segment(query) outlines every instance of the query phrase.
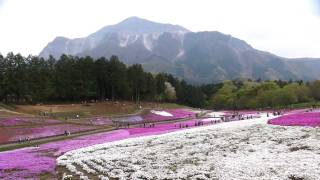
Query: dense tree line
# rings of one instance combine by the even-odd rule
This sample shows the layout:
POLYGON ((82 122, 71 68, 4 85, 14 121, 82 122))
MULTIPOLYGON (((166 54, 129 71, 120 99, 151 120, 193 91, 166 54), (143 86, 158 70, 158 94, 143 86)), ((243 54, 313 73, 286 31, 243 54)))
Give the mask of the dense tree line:
POLYGON ((206 107, 218 109, 268 108, 284 107, 291 104, 315 101, 320 101, 320 81, 309 82, 297 81, 285 81, 237 80, 199 86, 191 85, 168 74, 154 74, 144 71, 141 65, 137 64, 127 66, 120 61, 117 56, 113 56, 108 59, 104 58, 94 59, 90 57, 79 57, 63 55, 58 59, 54 59, 51 55, 47 60, 37 56, 32 56, 24 57, 19 54, 10 53, 5 57, 0 54, 0 101, 12 103, 33 103, 59 101, 72 101, 103 100, 107 99, 114 100, 131 100, 137 103, 142 100, 147 101, 164 101, 175 102, 195 107, 206 107))
POLYGON ((269 81, 254 80, 246 79, 225 81, 220 83, 197 86, 190 85, 183 81, 180 81, 171 75, 165 75, 167 80, 175 87, 177 98, 177 102, 183 104, 195 107, 205 107, 211 109, 245 109, 268 108, 283 108, 288 107, 293 104, 315 102, 320 100, 320 82, 319 80, 311 82, 295 81, 283 81, 279 80, 269 81))
POLYGON ((135 64, 128 67, 119 60, 117 56, 112 56, 109 60, 105 58, 93 59, 90 57, 78 57, 63 55, 58 59, 51 58, 45 59, 35 56, 24 57, 19 54, 9 53, 6 57, 0 56, 0 101, 18 103, 33 103, 53 101, 82 101, 96 99, 103 100, 107 99, 114 100, 132 100, 137 102, 141 100, 154 101, 166 101, 175 100, 175 92, 170 92, 171 83, 167 82, 166 76, 162 74, 155 75, 144 71, 141 65, 135 64))
POLYGON ((209 98, 209 106, 219 109, 235 109, 270 108, 282 108, 289 107, 294 104, 301 103, 314 102, 320 100, 320 81, 316 81, 304 83, 303 81, 287 82, 279 80, 275 81, 255 81, 248 80, 244 81, 227 81, 223 82, 221 88, 214 94, 209 98))

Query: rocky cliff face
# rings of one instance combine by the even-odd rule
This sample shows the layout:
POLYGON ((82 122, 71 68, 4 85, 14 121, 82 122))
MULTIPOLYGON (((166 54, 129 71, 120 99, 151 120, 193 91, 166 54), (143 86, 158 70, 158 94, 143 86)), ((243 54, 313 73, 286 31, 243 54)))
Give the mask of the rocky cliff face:
POLYGON ((193 83, 207 83, 229 79, 241 78, 264 79, 281 79, 285 80, 294 79, 298 79, 311 80, 320 78, 320 60, 304 58, 298 59, 290 59, 279 57, 270 53, 257 50, 252 47, 244 41, 218 32, 192 32, 180 26, 168 24, 157 23, 135 17, 131 17, 117 24, 104 27, 98 31, 84 38, 70 39, 62 37, 57 37, 44 48, 40 55, 46 58, 52 55, 57 58, 64 54, 83 56, 90 56, 97 58, 104 56, 108 58, 112 55, 117 55, 121 60, 127 64, 141 63, 146 70, 153 72, 167 72, 193 83))

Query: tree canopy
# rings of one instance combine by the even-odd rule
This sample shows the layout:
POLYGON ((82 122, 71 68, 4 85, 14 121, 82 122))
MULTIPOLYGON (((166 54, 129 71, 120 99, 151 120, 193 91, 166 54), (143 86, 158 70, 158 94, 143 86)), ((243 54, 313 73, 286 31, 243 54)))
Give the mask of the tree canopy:
POLYGON ((192 85, 169 74, 162 73, 154 74, 144 71, 142 65, 138 64, 127 66, 116 56, 112 56, 108 59, 103 57, 102 58, 94 59, 88 56, 82 57, 63 55, 58 59, 54 59, 51 55, 47 60, 37 56, 32 56, 24 57, 19 54, 8 53, 6 57, 0 54, 0 101, 11 103, 33 103, 57 101, 72 101, 101 100, 109 99, 112 100, 131 100, 137 103, 141 101, 162 101, 175 102, 186 105, 196 107, 205 107, 219 109, 269 108, 284 107, 291 104, 315 101, 320 101, 320 81, 309 82, 297 81, 285 81, 277 80, 273 81, 249 80, 231 80, 213 84, 209 84, 198 86, 192 85))

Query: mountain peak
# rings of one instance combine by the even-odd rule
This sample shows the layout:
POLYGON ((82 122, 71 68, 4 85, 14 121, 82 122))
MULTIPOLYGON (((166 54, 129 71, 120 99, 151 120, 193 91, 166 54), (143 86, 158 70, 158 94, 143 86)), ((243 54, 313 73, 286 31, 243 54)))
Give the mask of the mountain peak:
POLYGON ((108 26, 105 27, 98 31, 103 33, 108 32, 126 33, 129 34, 143 34, 158 33, 169 32, 178 33, 182 33, 191 32, 185 28, 178 25, 159 23, 151 21, 141 18, 134 16, 132 16, 114 25, 108 26))
POLYGON ((278 79, 287 80, 291 79, 295 80, 299 79, 310 80, 320 76, 320 63, 306 59, 290 61, 284 58, 278 57, 270 53, 263 52, 255 49, 244 41, 216 31, 212 32, 200 32, 194 33, 189 31, 181 26, 163 23, 154 22, 134 16, 126 19, 116 24, 107 26, 88 36, 82 38, 70 39, 63 37, 58 37, 52 42, 48 44, 40 54, 41 57, 48 57, 52 55, 57 58, 62 54, 82 56, 92 56, 93 58, 106 57, 113 55, 117 55, 125 64, 133 64, 137 63, 142 64, 147 71, 154 72, 162 72, 171 73, 178 77, 190 82, 197 84, 219 81, 227 79, 245 78, 258 79, 278 79))
POLYGON ((132 16, 130 17, 129 17, 125 19, 119 23, 117 24, 126 23, 132 23, 147 22, 153 22, 136 16, 132 16))

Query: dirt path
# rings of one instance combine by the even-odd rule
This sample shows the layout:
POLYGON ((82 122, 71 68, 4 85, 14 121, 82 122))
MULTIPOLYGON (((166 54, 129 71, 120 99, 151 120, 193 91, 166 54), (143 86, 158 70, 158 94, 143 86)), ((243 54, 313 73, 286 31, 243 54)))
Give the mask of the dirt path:
POLYGON ((9 115, 7 115, 2 116, 1 114, 1 117, 6 118, 7 117, 11 117, 9 114, 15 115, 28 116, 32 116, 33 118, 34 115, 23 113, 18 112, 3 108, 0 106, 0 115, 2 111, 3 112, 8 114, 9 115))

